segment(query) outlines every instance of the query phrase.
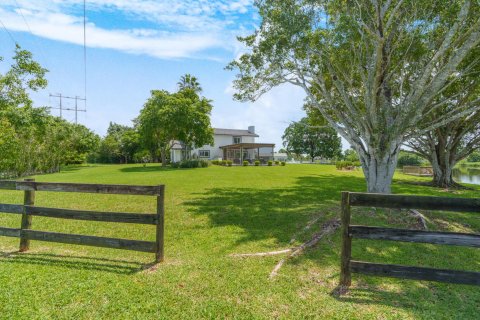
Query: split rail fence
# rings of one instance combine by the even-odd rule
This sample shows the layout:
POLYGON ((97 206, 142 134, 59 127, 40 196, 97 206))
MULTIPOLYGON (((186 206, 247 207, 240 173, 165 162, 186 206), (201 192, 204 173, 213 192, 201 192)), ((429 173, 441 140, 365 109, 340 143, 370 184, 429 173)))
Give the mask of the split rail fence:
POLYGON ((411 279, 435 281, 463 284, 480 285, 480 272, 461 271, 376 263, 351 260, 352 238, 360 238, 365 239, 437 244, 474 247, 480 248, 480 234, 473 234, 446 232, 438 232, 354 225, 350 225, 352 206, 406 209, 418 209, 476 213, 480 213, 480 199, 450 198, 438 197, 375 194, 342 192, 342 240, 340 286, 345 288, 351 285, 351 273, 411 279))
POLYGON ((433 176, 433 167, 423 166, 403 166, 402 171, 403 169, 403 173, 408 175, 423 176, 433 176))
POLYGON ((0 181, 0 189, 13 190, 19 190, 24 192, 24 205, 10 204, 0 204, 0 213, 21 214, 21 229, 0 227, 0 236, 20 238, 20 252, 29 250, 31 240, 43 241, 111 248, 156 253, 155 262, 161 262, 164 258, 164 195, 165 185, 151 186, 125 185, 91 184, 61 183, 36 182, 32 178, 24 181, 0 181), (83 193, 117 194, 155 196, 157 201, 156 214, 104 212, 38 207, 34 205, 36 191, 70 192, 83 193), (33 216, 80 220, 156 225, 156 238, 155 242, 71 234, 31 230, 33 216))

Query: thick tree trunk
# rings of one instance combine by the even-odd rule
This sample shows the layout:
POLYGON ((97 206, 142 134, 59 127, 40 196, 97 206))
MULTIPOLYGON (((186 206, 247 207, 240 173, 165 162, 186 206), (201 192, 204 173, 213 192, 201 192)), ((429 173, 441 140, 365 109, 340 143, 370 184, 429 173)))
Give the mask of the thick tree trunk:
POLYGON ((431 163, 433 170, 433 185, 440 188, 448 188, 456 185, 453 179, 453 169, 456 163, 450 159, 443 159, 443 161, 439 161, 439 155, 436 153, 432 155, 431 163))
POLYGON ((161 152, 161 162, 163 167, 167 166, 167 157, 166 152, 168 152, 164 149, 162 149, 161 152))
POLYGON ((367 189, 369 193, 384 193, 386 194, 391 193, 391 185, 396 167, 398 155, 398 151, 395 151, 395 153, 387 156, 382 157, 379 159, 373 156, 368 157, 371 159, 361 159, 362 166, 367 183, 367 189))

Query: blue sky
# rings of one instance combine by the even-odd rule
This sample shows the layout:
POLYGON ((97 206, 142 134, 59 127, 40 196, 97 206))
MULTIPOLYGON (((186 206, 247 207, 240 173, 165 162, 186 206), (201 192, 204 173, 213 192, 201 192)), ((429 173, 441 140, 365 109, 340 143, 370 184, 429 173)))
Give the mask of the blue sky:
MULTIPOLYGON (((189 73, 198 78, 204 90, 203 94, 213 101, 212 123, 213 127, 232 128, 246 128, 250 125, 255 125, 260 136, 259 141, 276 143, 278 150, 281 146, 281 135, 290 122, 298 120, 305 114, 301 109, 304 95, 300 89, 287 85, 274 89, 255 103, 241 103, 233 101, 232 81, 236 73, 224 70, 225 65, 245 50, 235 37, 251 33, 260 22, 252 0, 115 0, 93 1, 87 0, 87 113, 79 113, 79 121, 101 135, 105 134, 110 121, 130 125, 153 89, 176 90, 176 84, 181 75, 189 73)), ((8 33, 24 48, 33 52, 36 60, 51 71, 48 75, 49 85, 47 89, 32 95, 37 106, 57 106, 58 101, 48 95, 60 93, 71 96, 84 96, 83 27, 83 0, 2 0, 0 7, 0 19, 9 32, 0 25, 0 55, 6 59, 0 66, 0 72, 6 71, 14 49, 14 42, 8 33)), ((74 112, 64 112, 65 118, 73 122, 74 112)), ((52 114, 58 114, 58 110, 52 110, 52 114)))

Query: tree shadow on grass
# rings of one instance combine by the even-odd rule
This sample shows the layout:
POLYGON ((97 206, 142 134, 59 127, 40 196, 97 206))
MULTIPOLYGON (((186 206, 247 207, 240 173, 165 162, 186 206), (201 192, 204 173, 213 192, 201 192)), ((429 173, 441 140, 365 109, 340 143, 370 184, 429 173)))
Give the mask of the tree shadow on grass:
MULTIPOLYGON (((190 213, 207 216, 214 227, 235 226, 242 229, 242 234, 229 250, 233 251, 241 244, 275 238, 278 249, 288 246, 291 238, 296 232, 301 231, 312 217, 321 213, 326 213, 324 221, 339 214, 341 191, 364 192, 366 188, 364 177, 331 175, 312 175, 298 178, 292 185, 284 188, 261 189, 257 188, 212 188, 203 193, 195 194, 194 198, 184 204, 190 213)), ((388 282, 383 278, 355 275, 356 283, 348 295, 337 297, 339 301, 351 303, 382 305, 404 309, 419 317, 426 316, 430 311, 442 316, 441 312, 435 311, 435 305, 449 299, 455 300, 449 309, 443 311, 453 316, 464 313, 468 318, 476 301, 465 303, 461 300, 462 292, 475 292, 470 287, 428 283, 409 280, 394 281, 391 288, 383 285, 388 282), (456 295, 455 299, 449 297, 452 293, 456 295), (464 305, 466 310, 458 309, 464 305)), ((382 263, 402 264, 443 268, 469 269, 468 261, 476 261, 470 249, 448 248, 422 244, 405 244, 387 241, 370 242, 355 239, 353 250, 353 257, 358 260, 382 263)), ((339 275, 336 271, 325 277, 324 270, 339 270, 340 236, 338 231, 333 235, 328 237, 320 242, 317 247, 287 262, 292 265, 303 264, 308 260, 322 267, 317 281, 337 282, 339 275)), ((360 222, 375 221, 383 214, 378 212, 353 213, 360 222)), ((392 222, 399 225, 403 220, 396 221, 394 212, 383 215, 382 224, 392 222)), ((429 187, 413 190, 424 194, 435 193, 429 187)), ((412 194, 412 190, 404 190, 405 185, 395 183, 396 188, 412 194)), ((480 297, 476 294, 474 300, 480 297)))
POLYGON ((140 173, 157 172, 161 171, 165 172, 172 171, 184 170, 203 169, 201 168, 173 168, 169 166, 164 167, 160 165, 148 165, 144 167, 142 166, 136 166, 121 168, 120 169, 121 172, 130 173, 140 173))
POLYGON ((93 168, 98 167, 97 165, 89 164, 87 165, 67 165, 61 166, 60 172, 62 173, 71 172, 75 172, 84 169, 89 168, 93 168))
POLYGON ((244 230, 244 236, 237 242, 240 243, 275 238, 280 245, 286 245, 297 231, 303 228, 311 217, 320 213, 328 213, 333 214, 338 208, 341 194, 341 190, 356 191, 363 191, 365 187, 365 180, 359 177, 349 176, 322 175, 298 177, 294 184, 288 187, 267 189, 251 188, 213 188, 201 193, 194 194, 195 198, 185 203, 188 211, 194 214, 207 215, 212 226, 237 226, 244 230))
POLYGON ((150 268, 155 264, 145 264, 133 261, 81 256, 67 255, 62 255, 43 253, 21 253, 17 251, 10 252, 0 251, 0 265, 31 265, 55 267, 59 267, 80 270, 85 270, 111 273, 128 275, 137 273, 150 268))

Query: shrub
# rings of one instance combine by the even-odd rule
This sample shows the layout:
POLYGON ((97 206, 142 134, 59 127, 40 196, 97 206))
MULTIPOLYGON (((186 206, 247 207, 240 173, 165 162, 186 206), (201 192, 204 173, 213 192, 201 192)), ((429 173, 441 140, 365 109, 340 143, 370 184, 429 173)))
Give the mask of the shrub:
POLYGON ((258 160, 254 162, 255 167, 256 166, 259 166, 260 164, 260 160, 259 162, 258 160))
POLYGON ((173 168, 204 168, 209 166, 209 162, 205 160, 201 160, 193 159, 191 160, 184 160, 180 162, 172 163, 171 166, 173 168))
POLYGON ((338 170, 342 170, 350 168, 355 166, 355 163, 350 161, 337 161, 336 163, 336 167, 338 170))
POLYGON ((268 162, 268 166, 272 166, 273 165, 273 161, 269 160, 268 162))
POLYGON ((467 159, 468 162, 480 162, 480 151, 476 151, 472 153, 467 159))
POLYGON ((275 165, 279 165, 280 163, 280 161, 276 160, 275 163, 275 165))
POLYGON ((405 152, 401 152, 398 159, 397 166, 397 167, 410 166, 418 166, 422 165, 422 160, 419 156, 409 153, 405 152))
POLYGON ((281 166, 285 166, 286 164, 285 160, 284 162, 283 160, 281 163, 281 166))
POLYGON ((243 166, 248 166, 249 164, 249 162, 245 160, 244 162, 243 160, 243 166))
POLYGON ((220 161, 218 160, 212 160, 211 163, 213 165, 220 165, 220 161))
POLYGON ((233 164, 234 163, 230 160, 226 160, 226 165, 229 167, 231 167, 233 164))
POLYGON ((221 163, 222 166, 226 166, 227 164, 227 160, 222 160, 221 163))

